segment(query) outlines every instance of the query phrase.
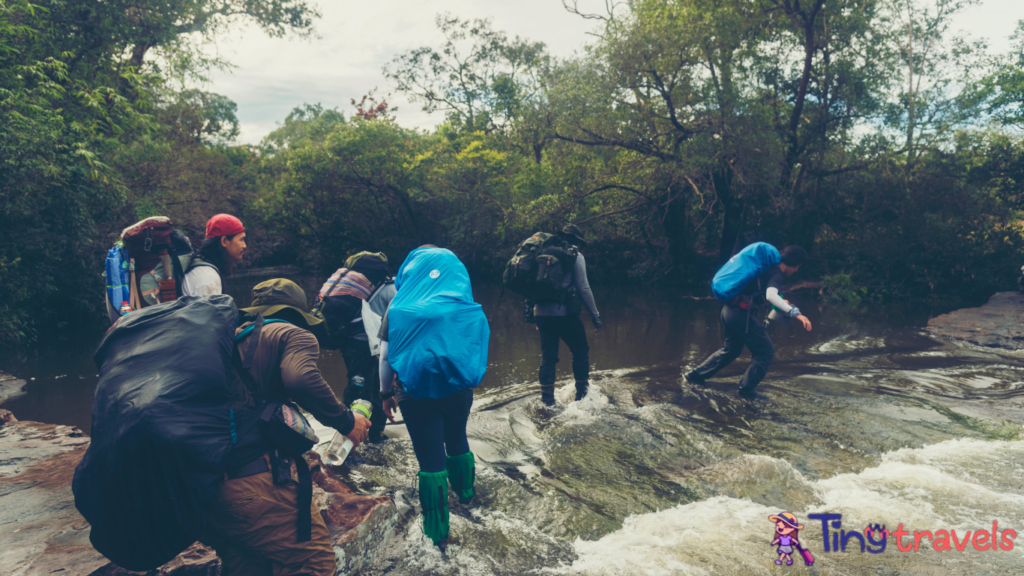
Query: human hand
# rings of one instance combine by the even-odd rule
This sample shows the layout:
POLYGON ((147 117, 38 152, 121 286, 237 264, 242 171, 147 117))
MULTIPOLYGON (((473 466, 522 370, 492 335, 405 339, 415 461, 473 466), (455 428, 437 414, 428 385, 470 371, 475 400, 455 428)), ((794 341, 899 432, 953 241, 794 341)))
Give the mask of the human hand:
POLYGON ((395 397, 391 397, 383 401, 383 409, 387 417, 392 424, 396 423, 394 416, 395 412, 398 408, 398 403, 395 397))
POLYGON ((808 332, 812 330, 812 325, 809 319, 801 314, 797 316, 796 315, 796 319, 801 322, 803 326, 808 332))
POLYGON ((353 448, 357 447, 367 439, 370 423, 368 419, 364 416, 362 414, 354 413, 354 428, 345 436, 353 442, 353 448))

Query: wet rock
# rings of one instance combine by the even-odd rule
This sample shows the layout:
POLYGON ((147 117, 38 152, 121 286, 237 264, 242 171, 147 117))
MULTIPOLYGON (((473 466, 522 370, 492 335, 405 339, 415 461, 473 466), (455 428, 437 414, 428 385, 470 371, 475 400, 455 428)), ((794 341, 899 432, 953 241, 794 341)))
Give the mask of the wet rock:
POLYGON ((1014 350, 1024 349, 1024 294, 1017 292, 1001 292, 992 296, 986 304, 980 307, 962 309, 928 320, 928 331, 935 335, 957 341, 962 341, 981 346, 1014 350))
POLYGON ((0 372, 0 403, 24 395, 27 382, 4 372, 0 372))
MULTIPOLYGON (((90 440, 75 427, 10 420, 0 427, 0 543, 0 565, 9 576, 32 576, 54 574, 85 576, 125 576, 141 574, 124 570, 110 563, 91 547, 89 540, 89 525, 76 511, 71 485, 75 467, 84 455, 90 440)), ((314 497, 329 527, 338 559, 338 575, 349 575, 369 566, 383 551, 396 528, 400 516, 391 498, 357 495, 311 453, 307 458, 314 473, 314 497)), ((220 574, 220 562, 213 551, 196 543, 169 563, 145 576, 216 576, 220 574)), ((4 421, 9 412, 0 410, 0 422, 4 421)))

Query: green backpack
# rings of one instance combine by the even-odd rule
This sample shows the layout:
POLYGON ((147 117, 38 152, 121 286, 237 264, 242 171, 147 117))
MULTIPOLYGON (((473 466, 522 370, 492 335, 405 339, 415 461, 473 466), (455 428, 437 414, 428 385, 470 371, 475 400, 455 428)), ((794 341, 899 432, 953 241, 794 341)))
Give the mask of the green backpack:
POLYGON ((519 245, 516 253, 507 264, 502 277, 503 287, 536 303, 553 302, 563 303, 568 292, 562 285, 567 274, 571 275, 579 249, 567 242, 560 236, 541 232, 537 232, 519 245))

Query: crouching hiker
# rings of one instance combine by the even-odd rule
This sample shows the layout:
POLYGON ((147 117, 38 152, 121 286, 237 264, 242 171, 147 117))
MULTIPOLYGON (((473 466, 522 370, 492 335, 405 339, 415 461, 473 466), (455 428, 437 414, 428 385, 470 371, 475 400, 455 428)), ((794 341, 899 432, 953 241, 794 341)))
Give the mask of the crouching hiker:
POLYGON ((319 346, 310 328, 321 321, 304 312, 308 307, 304 291, 290 280, 276 279, 259 284, 252 290, 252 307, 240 310, 257 318, 237 328, 235 364, 242 378, 233 391, 237 407, 235 411, 237 441, 229 457, 226 478, 209 515, 208 529, 202 541, 213 547, 223 562, 225 576, 286 575, 334 576, 337 562, 328 530, 312 499, 312 484, 301 452, 308 448, 302 444, 303 438, 315 437, 304 418, 290 403, 293 402, 358 445, 366 439, 370 421, 340 404, 318 369, 319 346), (281 439, 279 432, 262 420, 282 412, 291 427, 281 439), (281 446, 294 443, 297 434, 300 448, 290 451, 281 446))
POLYGON ((380 390, 387 416, 393 423, 396 405, 401 409, 420 469, 418 476, 419 496, 423 514, 423 532, 443 550, 449 534, 448 483, 462 502, 467 504, 475 495, 475 458, 469 447, 466 428, 475 389, 486 372, 489 335, 488 323, 480 305, 474 302, 469 277, 465 267, 452 252, 426 245, 410 253, 395 279, 397 292, 381 324, 380 390))
POLYGON ((784 277, 796 273, 807 257, 806 251, 798 246, 789 246, 780 253, 768 243, 754 243, 735 255, 717 273, 712 284, 712 290, 716 297, 725 303, 720 317, 724 333, 725 345, 699 366, 685 375, 687 381, 700 385, 737 359, 745 347, 750 349, 752 357, 750 365, 740 381, 739 396, 751 399, 767 399, 766 395, 758 393, 754 390, 764 377, 774 357, 774 347, 763 324, 758 319, 758 311, 768 302, 784 315, 799 321, 808 332, 812 327, 810 320, 779 295, 784 277))

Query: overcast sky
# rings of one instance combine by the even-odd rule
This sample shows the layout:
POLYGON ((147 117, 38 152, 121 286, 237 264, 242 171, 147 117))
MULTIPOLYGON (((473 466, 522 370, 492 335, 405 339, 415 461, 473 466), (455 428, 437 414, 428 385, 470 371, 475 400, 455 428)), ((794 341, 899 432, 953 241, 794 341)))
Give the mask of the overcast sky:
MULTIPOLYGON (((380 71, 395 55, 420 46, 438 47, 443 39, 434 22, 437 13, 448 12, 462 18, 490 18, 495 29, 545 43, 552 55, 567 57, 588 41, 594 22, 566 12, 560 0, 381 0, 377 2, 355 2, 347 0, 319 0, 323 18, 316 24, 320 38, 310 40, 272 39, 255 27, 245 27, 219 39, 218 53, 236 66, 232 72, 215 74, 208 89, 227 96, 237 103, 241 125, 240 143, 256 143, 279 124, 293 108, 303 103, 320 103, 326 108, 336 107, 348 116, 352 110, 350 99, 358 99, 375 86, 384 95, 393 89, 380 71)), ((1009 48, 1008 38, 1019 20, 1024 19, 1024 0, 990 0, 959 15, 956 27, 976 37, 987 37, 993 50, 1004 51, 1009 48)), ((442 118, 426 114, 394 92, 388 102, 398 106, 397 119, 404 127, 433 128, 442 118)), ((601 0, 585 0, 580 6, 603 6, 601 0)))

